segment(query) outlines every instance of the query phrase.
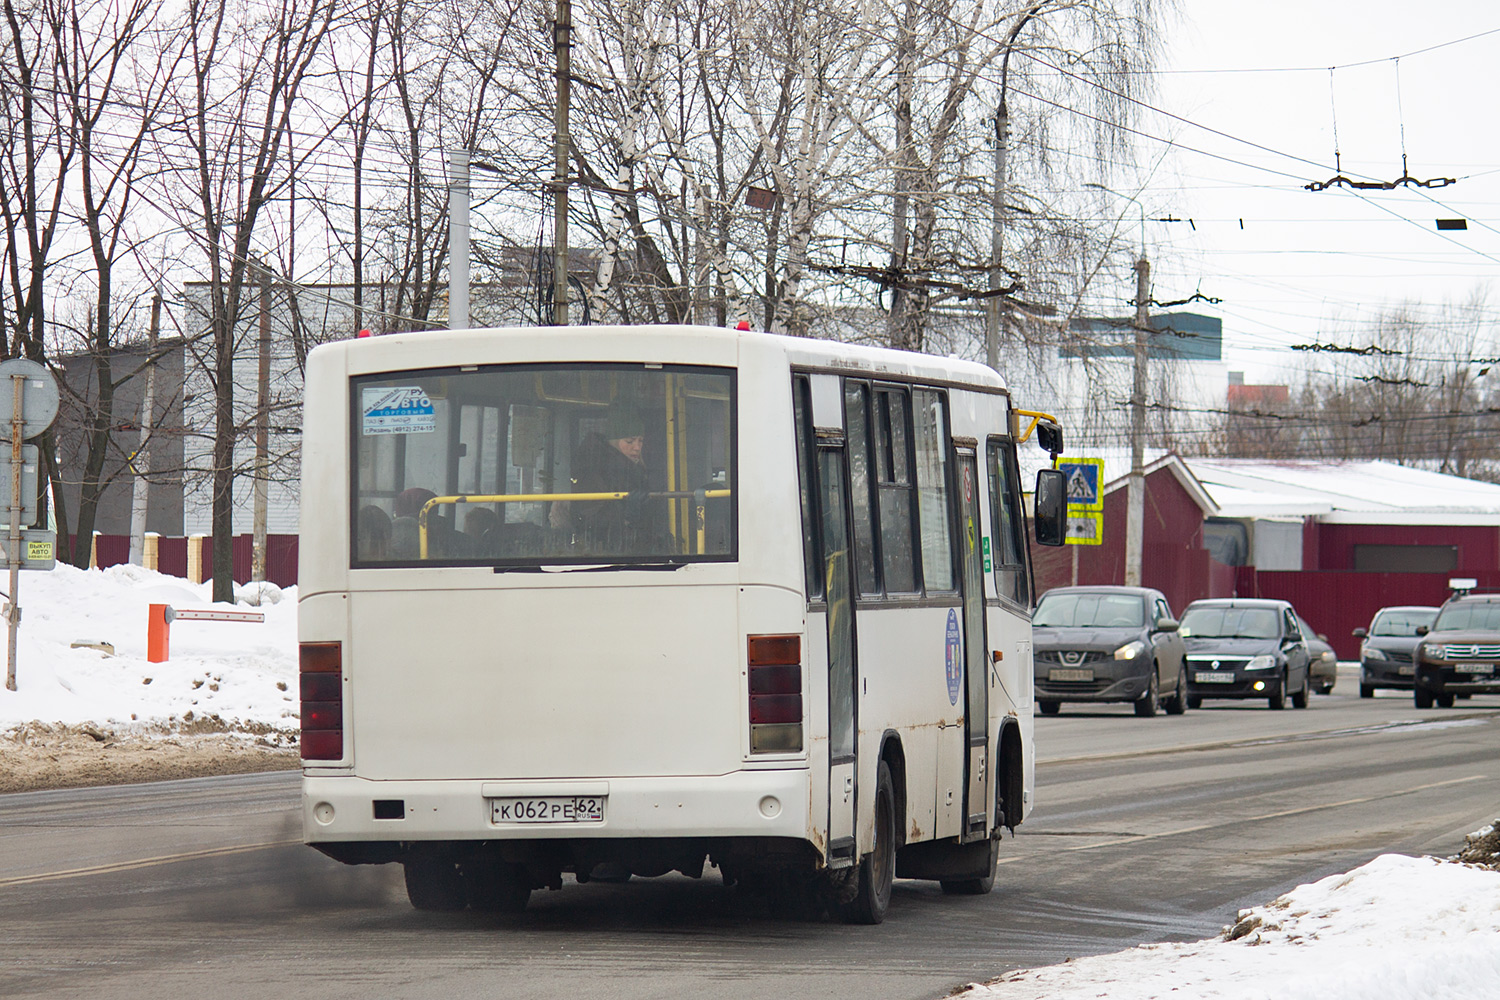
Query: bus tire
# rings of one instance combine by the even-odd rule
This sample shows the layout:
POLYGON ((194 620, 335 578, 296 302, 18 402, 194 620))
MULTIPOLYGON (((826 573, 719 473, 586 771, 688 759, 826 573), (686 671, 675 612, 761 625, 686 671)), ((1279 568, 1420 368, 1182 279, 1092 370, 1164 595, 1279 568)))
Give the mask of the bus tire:
POLYGON ((415 909, 433 912, 454 912, 463 910, 468 902, 468 898, 463 873, 454 861, 440 855, 424 855, 404 860, 405 883, 409 900, 415 909))
POLYGON ((531 892, 527 873, 521 865, 492 858, 464 865, 463 873, 469 907, 477 911, 512 914, 524 912, 531 892))
POLYGON ((986 875, 978 878, 940 881, 942 893, 949 895, 983 895, 992 892, 995 880, 995 874, 999 858, 999 840, 990 840, 989 848, 988 871, 986 875))
POLYGON ((894 786, 888 765, 883 759, 878 766, 875 812, 875 841, 870 852, 863 857, 858 866, 858 886, 853 900, 842 909, 845 922, 872 925, 883 922, 889 904, 894 876, 897 831, 894 786))

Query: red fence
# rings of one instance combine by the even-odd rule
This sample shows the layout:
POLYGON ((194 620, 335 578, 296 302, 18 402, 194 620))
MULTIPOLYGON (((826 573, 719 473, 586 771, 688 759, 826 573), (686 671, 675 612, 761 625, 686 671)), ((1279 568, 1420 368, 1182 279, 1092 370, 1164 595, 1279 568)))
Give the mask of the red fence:
MULTIPOLYGON (((298 535, 267 535, 266 579, 283 588, 297 583, 298 535)), ((189 539, 161 537, 158 541, 158 571, 183 578, 189 577, 189 539)), ((95 536, 95 562, 100 568, 129 563, 130 536, 100 534, 95 536)), ((253 535, 243 534, 231 538, 232 578, 237 584, 250 581, 253 558, 253 535)), ((212 538, 205 536, 201 538, 203 579, 210 579, 213 571, 212 538)))
POLYGON ((1353 629, 1368 626, 1376 610, 1393 605, 1439 605, 1451 595, 1447 582, 1456 575, 1475 579, 1481 589, 1500 589, 1500 572, 1454 573, 1377 573, 1346 571, 1258 571, 1248 566, 1236 570, 1236 596, 1290 600, 1301 616, 1318 632, 1326 634, 1341 660, 1358 660, 1360 641, 1351 635, 1353 629))

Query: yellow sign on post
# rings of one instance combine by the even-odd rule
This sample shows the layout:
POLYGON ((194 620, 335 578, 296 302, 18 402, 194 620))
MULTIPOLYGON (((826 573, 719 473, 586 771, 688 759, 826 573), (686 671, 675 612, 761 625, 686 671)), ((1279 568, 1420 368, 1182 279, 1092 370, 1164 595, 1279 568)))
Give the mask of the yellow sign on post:
POLYGON ((1103 460, 1098 458, 1078 457, 1064 457, 1057 460, 1057 467, 1066 476, 1067 519, 1064 542, 1070 545, 1102 545, 1103 513, 1103 460))

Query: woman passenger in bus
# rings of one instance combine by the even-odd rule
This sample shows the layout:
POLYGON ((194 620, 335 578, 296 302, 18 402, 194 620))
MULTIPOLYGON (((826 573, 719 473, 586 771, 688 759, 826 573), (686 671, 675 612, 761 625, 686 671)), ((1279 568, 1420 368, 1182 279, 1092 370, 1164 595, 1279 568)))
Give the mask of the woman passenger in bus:
POLYGON ((631 496, 616 500, 573 501, 570 506, 585 545, 589 551, 611 554, 644 554, 644 546, 648 546, 652 513, 648 499, 649 479, 643 456, 645 423, 639 412, 629 407, 614 407, 608 412, 603 432, 591 432, 580 445, 574 461, 578 471, 573 491, 582 493, 625 492, 631 496))
POLYGON ((383 509, 374 505, 365 505, 359 510, 357 519, 358 557, 361 561, 383 560, 389 557, 392 530, 390 517, 383 509))

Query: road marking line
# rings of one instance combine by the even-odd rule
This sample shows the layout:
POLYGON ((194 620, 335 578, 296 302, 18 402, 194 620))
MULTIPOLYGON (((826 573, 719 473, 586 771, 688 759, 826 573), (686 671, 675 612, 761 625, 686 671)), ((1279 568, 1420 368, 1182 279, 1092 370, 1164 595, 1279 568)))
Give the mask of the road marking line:
POLYGON ((1270 820, 1327 809, 1338 808, 1391 798, 1426 790, 1479 780, 1486 780, 1489 775, 1474 775, 1466 777, 1425 784, 1399 791, 1350 799, 1331 803, 1324 803, 1225 821, 1149 834, 1129 835, 1093 844, 1067 846, 1060 849, 1067 851, 1080 851, 1195 833, 1216 828, 1270 820))
POLYGON ((162 865, 182 861, 233 855, 277 847, 303 844, 302 840, 285 840, 255 844, 209 849, 121 862, 97 866, 0 879, 0 888, 12 886, 112 873, 162 865))

